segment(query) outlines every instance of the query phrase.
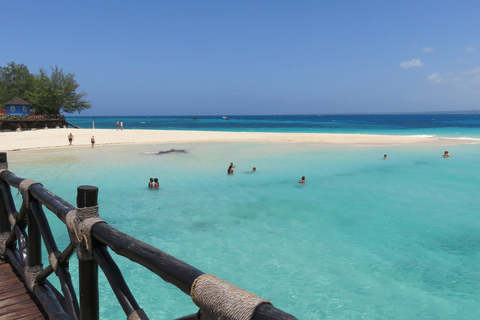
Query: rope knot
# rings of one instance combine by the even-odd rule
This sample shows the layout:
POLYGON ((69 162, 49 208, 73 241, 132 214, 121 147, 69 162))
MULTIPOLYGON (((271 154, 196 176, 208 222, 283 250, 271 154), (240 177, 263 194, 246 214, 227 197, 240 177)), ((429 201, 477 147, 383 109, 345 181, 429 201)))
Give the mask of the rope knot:
POLYGON ((24 276, 25 282, 28 288, 33 292, 34 287, 37 285, 36 277, 43 269, 41 265, 36 265, 38 266, 26 266, 23 271, 24 271, 24 276))
POLYGON ((35 184, 41 184, 33 180, 27 179, 26 179, 22 181, 19 186, 19 190, 21 193, 27 209, 30 209, 30 205, 29 190, 30 187, 35 184))
POLYGON ((139 309, 135 311, 127 316, 127 320, 148 320, 148 318, 143 309, 139 309))
POLYGON ((191 289, 191 295, 193 302, 201 309, 201 320, 251 320, 255 312, 256 308, 262 304, 266 303, 271 304, 268 300, 263 299, 228 282, 209 274, 204 274, 195 279, 191 289))
POLYGON ((9 234, 8 230, 7 232, 0 233, 0 258, 1 260, 5 260, 6 252, 6 242, 8 238, 9 234))
POLYGON ((56 272, 59 264, 58 259, 61 253, 58 251, 53 251, 55 252, 51 252, 48 258, 49 258, 49 260, 50 264, 55 272, 56 272))
POLYGON ((82 208, 77 208, 69 212, 66 217, 66 223, 71 241, 77 248, 77 254, 79 259, 84 260, 90 260, 94 258, 91 255, 92 244, 91 229, 96 223, 107 223, 99 218, 99 207, 97 206, 82 208))

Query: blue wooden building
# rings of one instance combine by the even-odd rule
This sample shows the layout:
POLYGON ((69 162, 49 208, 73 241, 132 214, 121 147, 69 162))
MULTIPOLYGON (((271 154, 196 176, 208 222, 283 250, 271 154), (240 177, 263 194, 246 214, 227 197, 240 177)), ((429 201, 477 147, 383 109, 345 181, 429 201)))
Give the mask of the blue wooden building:
POLYGON ((15 98, 5 103, 5 111, 6 115, 20 115, 24 116, 26 115, 30 115, 31 107, 31 103, 28 102, 18 97, 15 98))

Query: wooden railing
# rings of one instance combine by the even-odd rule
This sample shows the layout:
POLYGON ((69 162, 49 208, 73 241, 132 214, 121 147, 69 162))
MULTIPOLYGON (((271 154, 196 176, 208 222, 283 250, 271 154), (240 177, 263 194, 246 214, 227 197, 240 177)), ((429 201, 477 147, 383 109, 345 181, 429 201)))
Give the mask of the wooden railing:
MULTIPOLYGON (((149 319, 139 306, 129 288, 119 268, 108 251, 107 247, 117 254, 126 257, 143 266, 189 295, 200 308, 198 313, 179 318, 185 320, 204 319, 211 315, 216 319, 292 320, 297 318, 276 308, 270 303, 224 281, 206 274, 190 265, 164 252, 118 230, 104 222, 98 217, 98 188, 91 186, 78 186, 77 191, 77 204, 76 208, 66 201, 47 190, 39 183, 18 177, 8 170, 7 153, 0 153, 0 254, 2 259, 8 261, 24 279, 29 288, 39 300, 50 319, 69 319, 98 320, 99 314, 98 265, 101 268, 128 319, 149 319), (61 253, 58 248, 46 217, 43 206, 50 211, 67 226, 70 242, 61 253), (69 272, 69 260, 76 251, 78 264, 79 303, 74 288, 72 278, 69 272), (16 210, 11 191, 11 187, 17 188, 22 194, 23 199, 20 211, 16 210), (47 279, 53 272, 57 276, 61 287, 61 293, 47 279), (42 268, 42 240, 47 251, 49 264, 46 268, 42 268), (209 282, 207 299, 201 298, 200 283, 209 282), (234 306, 235 312, 225 309, 234 306)), ((208 290, 203 284, 201 290, 208 290)))

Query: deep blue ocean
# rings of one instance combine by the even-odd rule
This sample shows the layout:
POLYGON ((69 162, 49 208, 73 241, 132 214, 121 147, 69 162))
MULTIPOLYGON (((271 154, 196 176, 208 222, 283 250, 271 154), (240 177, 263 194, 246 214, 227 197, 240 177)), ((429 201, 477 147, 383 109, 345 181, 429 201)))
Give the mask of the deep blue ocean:
POLYGON ((115 128, 117 121, 123 121, 125 129, 183 130, 273 132, 335 133, 357 133, 380 134, 409 135, 426 135, 460 137, 480 137, 480 114, 445 114, 380 114, 358 115, 292 115, 258 116, 228 116, 229 120, 223 120, 221 116, 199 116, 195 119, 187 116, 161 116, 139 117, 132 116, 124 117, 119 116, 113 117, 83 117, 75 116, 67 117, 67 121, 82 128, 91 128, 93 121, 96 128, 103 129, 115 128))
MULTIPOLYGON (((291 132, 362 133, 439 136, 448 139, 471 138, 461 145, 397 145, 393 144, 333 145, 313 143, 188 143, 33 149, 9 153, 9 169, 18 176, 41 182, 50 191, 74 204, 78 185, 99 186, 100 217, 116 228, 183 260, 204 272, 213 274, 271 301, 277 307, 301 319, 480 320, 480 173, 480 114, 416 114, 411 115, 230 116, 230 120, 212 117, 67 117, 68 121, 83 128, 106 128, 115 129, 116 121, 124 121, 124 130, 135 129, 291 132), (159 177, 160 190, 147 190, 149 177, 159 177), (234 175, 226 175, 227 168, 231 161, 236 165, 234 175), (173 148, 186 151, 181 153, 162 153, 173 148), (301 185, 296 182, 304 175, 308 183, 301 185), (446 149, 451 153, 450 159, 441 157, 446 149)), ((198 311, 189 296, 127 259, 113 254, 133 294, 150 319, 175 319, 198 311)), ((104 276, 100 270, 100 319, 126 319, 104 276)), ((59 248, 65 248, 70 242, 65 225, 46 209, 59 248)), ((73 279, 78 279, 78 265, 74 256, 69 262, 73 279)), ((48 280, 59 286, 53 274, 48 280)), ((13 196, 19 206, 22 196, 13 196)))

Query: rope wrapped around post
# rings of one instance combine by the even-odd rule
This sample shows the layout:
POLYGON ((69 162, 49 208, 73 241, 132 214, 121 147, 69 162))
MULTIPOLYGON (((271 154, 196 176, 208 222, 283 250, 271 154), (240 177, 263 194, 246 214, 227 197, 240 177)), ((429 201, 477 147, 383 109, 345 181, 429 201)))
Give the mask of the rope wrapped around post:
POLYGON ((0 233, 0 260, 4 261, 5 260, 6 252, 6 242, 9 236, 9 232, 2 232, 4 233, 0 233))
POLYGON ((62 254, 58 251, 55 251, 50 253, 48 258, 51 266, 54 271, 56 272, 59 264, 58 259, 58 257, 62 254))
POLYGON ((140 310, 137 310, 127 316, 127 320, 147 320, 149 319, 145 313, 143 309, 138 309, 140 310))
POLYGON ((77 208, 69 212, 66 217, 66 223, 71 241, 77 248, 77 255, 80 260, 92 260, 93 256, 91 255, 92 243, 91 228, 97 223, 107 223, 99 218, 99 208, 97 204, 96 206, 81 208, 77 208))
POLYGON ((42 184, 30 179, 26 179, 22 181, 19 186, 19 190, 21 193, 25 204, 27 209, 28 209, 32 208, 30 206, 29 189, 32 185, 39 184, 43 186, 42 184))
POLYGON ((23 270, 25 282, 28 288, 33 292, 34 287, 38 284, 36 280, 38 274, 42 271, 43 271, 43 267, 40 265, 36 265, 38 266, 26 266, 23 270))
POLYGON ((201 310, 200 320, 251 320, 255 312, 256 308, 262 304, 272 304, 267 300, 263 299, 247 291, 217 277, 210 274, 204 274, 195 279, 191 289, 191 297, 193 301, 201 310))

